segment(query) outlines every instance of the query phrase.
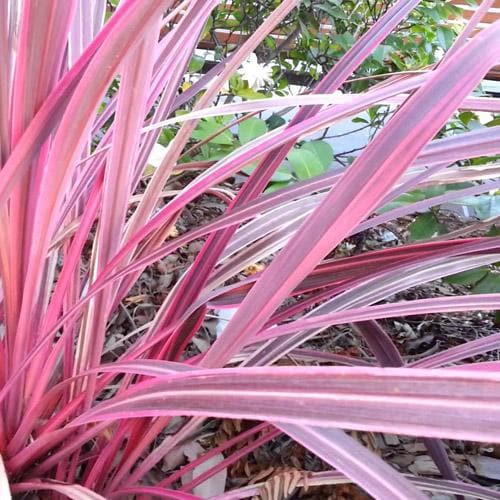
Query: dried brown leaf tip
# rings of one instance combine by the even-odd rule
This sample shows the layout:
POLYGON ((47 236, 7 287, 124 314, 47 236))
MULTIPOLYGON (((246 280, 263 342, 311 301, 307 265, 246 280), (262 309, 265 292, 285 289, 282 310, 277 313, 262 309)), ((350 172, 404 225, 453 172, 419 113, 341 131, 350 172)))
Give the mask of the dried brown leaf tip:
POLYGON ((295 492, 298 487, 303 487, 307 492, 307 483, 308 473, 304 471, 296 469, 288 469, 286 470, 278 471, 273 475, 262 485, 258 496, 254 496, 254 500, 284 500, 290 497, 295 492))
POLYGON ((259 263, 250 265, 244 269, 243 273, 247 276, 251 276, 259 273, 263 271, 266 267, 264 264, 259 263))

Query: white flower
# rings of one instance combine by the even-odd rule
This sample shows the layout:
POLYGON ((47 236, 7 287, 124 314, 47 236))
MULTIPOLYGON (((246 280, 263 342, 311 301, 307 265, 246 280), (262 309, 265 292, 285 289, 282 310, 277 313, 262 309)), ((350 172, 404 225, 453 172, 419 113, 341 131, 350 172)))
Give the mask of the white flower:
POLYGON ((272 69, 269 65, 259 64, 255 53, 251 53, 247 60, 241 64, 242 66, 239 72, 243 80, 247 81, 250 88, 256 91, 264 87, 266 83, 272 83, 273 81, 271 77, 272 73, 272 69))
POLYGON ((435 50, 434 54, 437 60, 441 60, 443 57, 445 53, 445 52, 441 47, 437 47, 435 50))

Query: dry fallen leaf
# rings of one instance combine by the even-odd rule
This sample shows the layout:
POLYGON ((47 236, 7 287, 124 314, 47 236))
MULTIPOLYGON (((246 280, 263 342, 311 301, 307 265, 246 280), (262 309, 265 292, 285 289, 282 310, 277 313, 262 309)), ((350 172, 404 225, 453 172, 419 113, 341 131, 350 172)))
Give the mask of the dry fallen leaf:
POLYGON ((132 296, 125 298, 124 302, 125 301, 128 304, 138 304, 144 301, 149 299, 149 296, 145 294, 139 294, 141 295, 132 296))
POLYGON ((248 266, 243 270, 243 274, 247 276, 251 276, 257 274, 261 272, 267 267, 263 264, 256 263, 258 264, 253 264, 248 266))
MULTIPOLYGON (((227 476, 227 468, 224 469, 215 474, 199 485, 193 488, 193 494, 203 498, 207 498, 224 493, 227 476)), ((206 471, 210 469, 224 460, 224 455, 220 453, 208 459, 181 477, 181 481, 183 485, 187 484, 206 471)), ((205 450, 197 441, 193 441, 183 446, 183 452, 190 463, 206 452, 205 450)))
POLYGON ((167 236, 169 238, 175 238, 179 236, 179 231, 178 229, 174 224, 170 229, 167 236))
POLYGON ((474 468, 477 475, 483 477, 496 480, 500 480, 500 460, 492 457, 482 456, 481 455, 469 457, 469 461, 474 468))
POLYGON ((286 499, 294 493, 300 480, 304 478, 305 473, 302 471, 292 469, 275 475, 266 481, 260 492, 260 498, 263 500, 277 500, 286 499))

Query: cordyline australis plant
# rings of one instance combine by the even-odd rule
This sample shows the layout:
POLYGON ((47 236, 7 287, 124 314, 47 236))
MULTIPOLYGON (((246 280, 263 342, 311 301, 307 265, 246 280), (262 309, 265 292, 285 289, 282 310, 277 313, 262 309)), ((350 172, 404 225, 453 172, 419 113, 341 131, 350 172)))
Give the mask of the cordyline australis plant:
MULTIPOLYGON (((500 376, 497 363, 456 364, 465 359, 500 347, 500 333, 406 364, 377 319, 437 312, 500 309, 500 294, 449 297, 386 303, 380 302, 409 287, 458 272, 500 261, 500 238, 442 239, 334 259, 325 258, 348 236, 418 210, 500 187, 494 162, 473 171, 453 166, 458 160, 500 154, 500 128, 487 128, 440 139, 433 139, 457 109, 499 112, 499 101, 470 96, 489 69, 500 61, 500 24, 496 23, 468 41, 468 35, 492 2, 486 0, 440 64, 426 72, 394 77, 356 96, 334 94, 395 27, 419 4, 419 0, 398 0, 318 84, 302 96, 211 106, 223 85, 271 31, 299 2, 283 0, 265 23, 234 52, 180 95, 177 90, 217 0, 125 0, 104 25, 105 0, 13 0, 0 2, 0 160, 0 250, 2 335, 0 339, 0 497, 34 491, 60 498, 198 498, 193 489, 261 445, 285 433, 332 466, 332 471, 310 476, 309 484, 354 482, 376 498, 425 498, 430 490, 482 498, 500 498, 496 492, 458 480, 451 467, 442 438, 498 442, 500 434, 500 376), (391 103, 398 111, 348 169, 337 169, 272 193, 262 194, 269 181, 297 140, 380 103, 391 103), (204 241, 200 252, 166 297, 150 323, 129 335, 115 362, 104 362, 106 339, 118 308, 146 268, 194 240, 204 241), (200 118, 217 115, 252 115, 260 110, 292 107, 296 110, 290 122, 245 144, 215 163, 180 162, 200 118), (444 477, 433 480, 401 475, 349 435, 348 430, 394 433, 421 437, 444 477), (262 421, 153 485, 150 472, 181 443, 196 434, 207 416, 262 421), (374 362, 306 350, 301 345, 330 325, 349 323, 370 348, 374 362), (228 205, 223 215, 179 235, 171 230, 188 204, 207 194, 220 196, 228 205), (226 307, 238 309, 216 340, 201 355, 187 349, 209 312, 226 307), (404 192, 423 186, 458 183, 466 179, 478 182, 438 197, 371 215, 404 192), (164 126, 178 127, 159 167, 145 180, 146 161, 164 126), (254 162, 258 166, 231 199, 217 186, 254 162), (195 171, 180 191, 164 193, 167 182, 181 167, 195 171), (271 262, 261 273, 234 280, 248 264, 266 258, 271 262), (302 366, 272 366, 286 355, 303 361, 302 366), (238 444, 239 448, 215 465, 207 461, 238 444), (194 111, 177 117, 175 112, 194 98, 194 111), (195 480, 185 480, 195 467, 210 463, 195 480), (312 361, 327 361, 329 366, 310 366, 312 361)), ((257 485, 220 493, 217 498, 243 498, 260 493, 257 485)))

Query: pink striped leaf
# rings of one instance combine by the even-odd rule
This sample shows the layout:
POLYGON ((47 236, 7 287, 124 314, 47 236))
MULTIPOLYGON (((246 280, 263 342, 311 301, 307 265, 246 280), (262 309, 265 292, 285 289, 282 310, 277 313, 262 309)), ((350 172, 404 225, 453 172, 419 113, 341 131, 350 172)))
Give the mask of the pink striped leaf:
POLYGON ((465 343, 445 350, 409 364, 409 366, 424 368, 437 368, 451 363, 458 362, 476 355, 485 353, 489 351, 499 349, 500 347, 500 333, 492 333, 491 335, 471 341, 465 343))
POLYGON ((391 498, 404 500, 409 498, 422 500, 428 498, 402 475, 397 472, 380 458, 342 431, 337 429, 328 429, 287 424, 280 424, 279 427, 286 433, 339 471, 343 473, 375 498, 391 498))
MULTIPOLYGON (((374 92, 375 99, 380 95, 379 100, 375 100, 372 104, 393 104, 400 105, 408 98, 408 94, 388 95, 384 92, 380 94, 373 89, 363 94, 307 94, 294 96, 276 97, 265 99, 221 105, 205 108, 157 122, 149 124, 142 129, 143 133, 172 125, 202 118, 237 114, 299 106, 332 105, 348 104, 355 105, 361 96, 374 92)), ((459 109, 479 111, 500 112, 500 104, 497 99, 485 97, 468 97, 460 104, 459 109)), ((417 86, 421 86, 430 76, 431 72, 419 76, 417 86)))
POLYGON ((412 368, 299 367, 287 368, 266 367, 262 368, 244 368, 214 369, 172 374, 137 384, 117 397, 99 404, 73 421, 71 425, 75 426, 95 421, 111 421, 116 419, 152 416, 183 415, 257 419, 275 423, 287 423, 383 432, 395 432, 408 435, 497 442, 500 430, 500 374, 496 372, 479 372, 439 369, 431 370, 412 368))
POLYGON ((92 370, 92 372, 126 373, 137 374, 153 377, 164 375, 174 372, 183 371, 190 371, 195 369, 195 367, 182 363, 151 359, 136 359, 138 360, 122 361, 123 362, 118 361, 107 365, 102 365, 92 370))
POLYGON ((127 498, 130 496, 134 497, 137 495, 144 495, 148 498, 164 498, 168 500, 201 500, 202 497, 181 491, 173 490, 165 488, 153 486, 131 486, 129 487, 121 488, 107 495, 108 500, 115 499, 119 500, 122 498, 127 498))
POLYGON ((15 484, 12 488, 13 492, 48 491, 53 491, 64 495, 73 500, 104 500, 106 498, 94 492, 89 489, 77 484, 69 484, 61 482, 48 480, 34 480, 32 481, 28 481, 15 484))
POLYGON ((386 318, 417 315, 437 313, 482 310, 494 310, 500 307, 500 294, 482 294, 482 295, 439 297, 379 305, 350 309, 346 311, 333 312, 328 314, 313 316, 282 325, 270 328, 264 331, 255 338, 256 342, 312 328, 321 328, 332 325, 386 318))

